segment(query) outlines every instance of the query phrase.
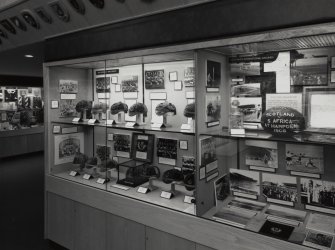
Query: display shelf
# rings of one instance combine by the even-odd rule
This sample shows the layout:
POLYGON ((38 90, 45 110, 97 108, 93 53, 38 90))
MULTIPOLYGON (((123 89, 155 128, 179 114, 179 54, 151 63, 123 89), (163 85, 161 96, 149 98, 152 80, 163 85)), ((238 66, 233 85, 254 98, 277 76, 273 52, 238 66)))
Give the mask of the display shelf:
POLYGON ((211 136, 220 138, 233 139, 237 140, 242 139, 264 140, 279 141, 285 142, 314 144, 331 145, 335 144, 335 134, 320 133, 314 132, 304 132, 298 133, 290 137, 280 137, 274 136, 270 134, 260 130, 246 130, 246 133, 243 135, 232 135, 229 131, 229 129, 224 129, 220 130, 210 131, 203 133, 201 133, 200 136, 211 136))
POLYGON ((82 122, 62 121, 53 121, 50 123, 59 124, 76 125, 80 126, 95 127, 103 127, 107 128, 124 130, 141 131, 143 132, 148 131, 166 132, 173 133, 179 133, 184 134, 195 135, 195 133, 193 129, 189 131, 187 130, 179 130, 178 131, 176 127, 160 128, 153 128, 149 125, 142 125, 131 127, 125 125, 127 124, 122 124, 106 125, 106 122, 104 121, 94 124, 90 124, 86 121, 82 122))

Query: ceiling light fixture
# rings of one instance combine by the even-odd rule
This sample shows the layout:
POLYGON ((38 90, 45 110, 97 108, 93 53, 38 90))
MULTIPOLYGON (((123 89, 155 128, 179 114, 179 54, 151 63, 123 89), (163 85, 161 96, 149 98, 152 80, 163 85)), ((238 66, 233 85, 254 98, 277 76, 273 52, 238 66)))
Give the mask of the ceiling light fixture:
POLYGON ((34 56, 30 54, 23 55, 27 58, 33 58, 34 56))

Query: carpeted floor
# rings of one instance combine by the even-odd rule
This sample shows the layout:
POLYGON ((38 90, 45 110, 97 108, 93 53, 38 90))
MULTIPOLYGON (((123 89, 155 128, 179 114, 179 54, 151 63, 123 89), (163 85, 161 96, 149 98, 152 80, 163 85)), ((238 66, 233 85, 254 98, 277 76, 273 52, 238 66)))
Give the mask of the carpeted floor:
POLYGON ((52 242, 44 240, 44 157, 42 152, 15 157, 0 159, 0 250, 62 250, 65 249, 52 242))

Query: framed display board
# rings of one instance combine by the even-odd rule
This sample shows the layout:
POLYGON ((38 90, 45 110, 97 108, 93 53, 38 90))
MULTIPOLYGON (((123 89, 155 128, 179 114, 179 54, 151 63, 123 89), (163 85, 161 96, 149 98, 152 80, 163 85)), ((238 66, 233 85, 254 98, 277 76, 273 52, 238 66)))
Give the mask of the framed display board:
POLYGON ((131 149, 132 155, 132 159, 140 161, 151 162, 153 161, 154 147, 154 140, 155 136, 151 134, 150 134, 133 133, 132 140, 132 151, 131 149))

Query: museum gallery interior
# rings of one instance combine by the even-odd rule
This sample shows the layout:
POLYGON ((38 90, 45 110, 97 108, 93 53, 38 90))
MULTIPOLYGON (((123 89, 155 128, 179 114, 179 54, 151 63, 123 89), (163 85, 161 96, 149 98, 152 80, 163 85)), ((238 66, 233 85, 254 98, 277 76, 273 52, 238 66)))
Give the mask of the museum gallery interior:
POLYGON ((331 0, 239 0, 13 0, 0 2, 0 193, 1 249, 56 250, 261 250, 312 249, 335 250, 335 86, 335 2, 331 0))

